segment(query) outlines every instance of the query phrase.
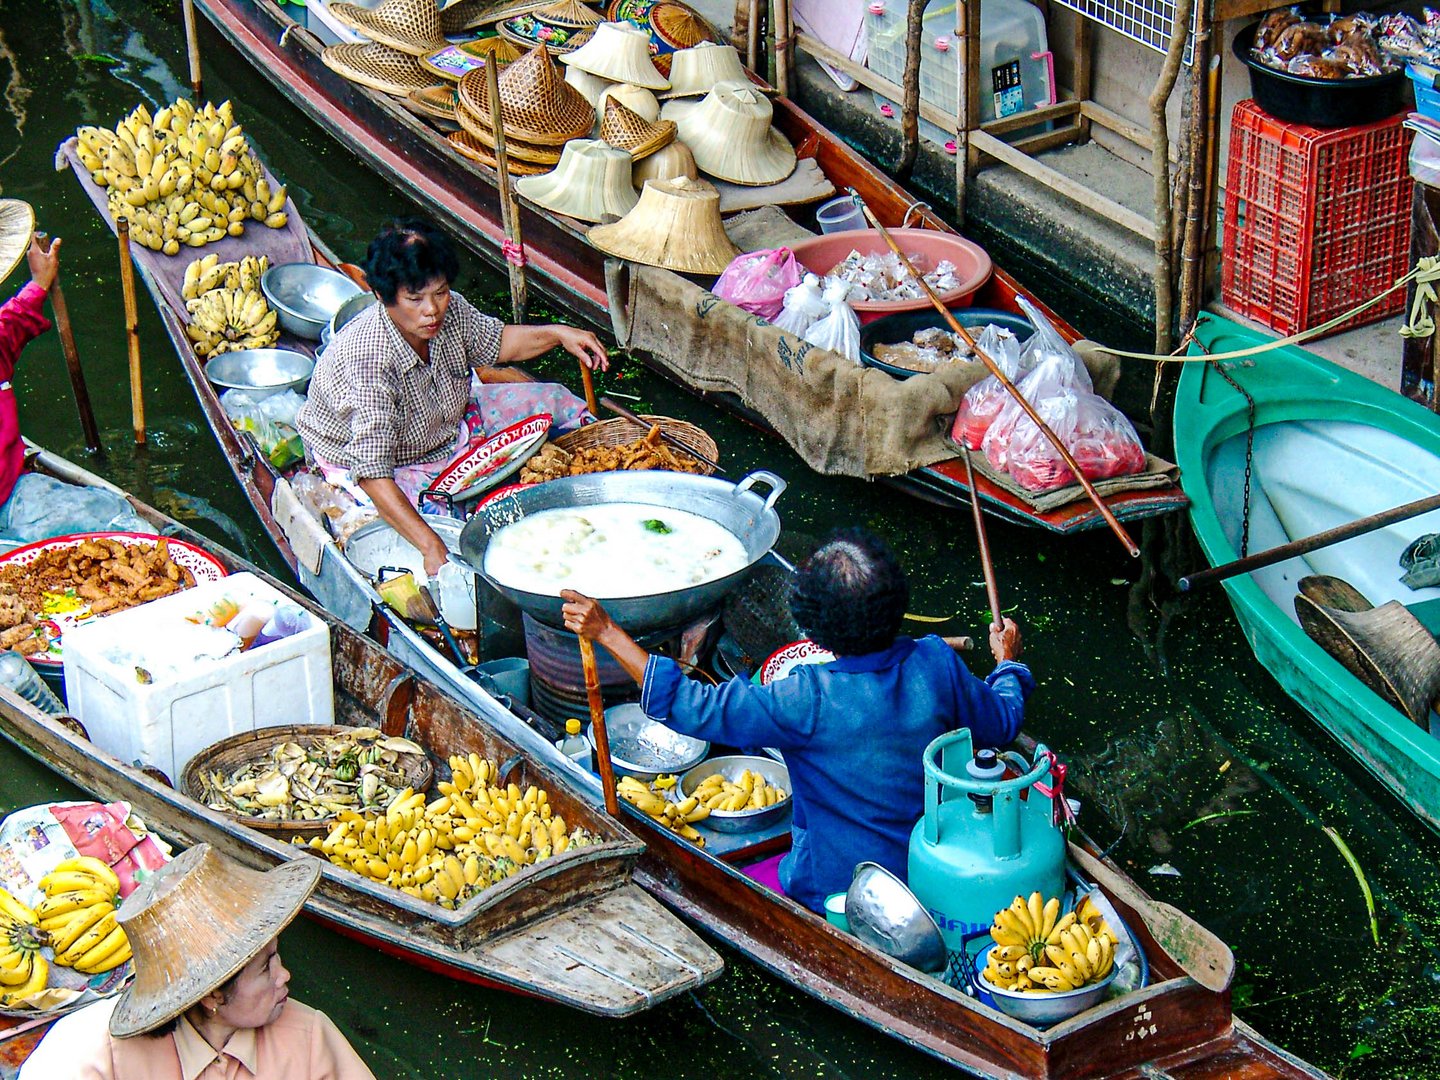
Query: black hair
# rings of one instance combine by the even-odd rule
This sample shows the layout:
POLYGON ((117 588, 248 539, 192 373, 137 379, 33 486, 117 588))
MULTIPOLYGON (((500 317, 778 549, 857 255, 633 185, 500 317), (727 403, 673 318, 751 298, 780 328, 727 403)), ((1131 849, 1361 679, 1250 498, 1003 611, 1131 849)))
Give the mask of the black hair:
POLYGON ((369 284, 384 305, 394 304, 401 289, 419 290, 440 277, 448 284, 453 284, 459 272, 458 257, 450 240, 431 221, 412 217, 392 220, 386 224, 368 245, 364 267, 369 284))
POLYGON ((799 566, 790 591, 790 608, 798 624, 814 642, 840 656, 868 654, 891 647, 897 636, 910 599, 907 579, 895 555, 882 539, 863 528, 841 529, 799 566))

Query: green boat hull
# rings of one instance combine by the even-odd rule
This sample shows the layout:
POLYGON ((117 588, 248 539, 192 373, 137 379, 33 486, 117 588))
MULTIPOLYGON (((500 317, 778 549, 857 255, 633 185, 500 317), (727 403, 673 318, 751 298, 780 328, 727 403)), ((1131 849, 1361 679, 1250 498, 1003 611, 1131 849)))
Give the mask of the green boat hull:
MULTIPOLYGON (((1294 560, 1292 568, 1273 571, 1264 589, 1253 574, 1230 579, 1222 584, 1257 659, 1299 704, 1429 826, 1440 832, 1440 739, 1404 716, 1313 642, 1279 601, 1290 581, 1307 572, 1399 576, 1394 560, 1398 541, 1393 535, 1369 548, 1341 546, 1323 555, 1330 566, 1294 560)), ((1408 501, 1417 487, 1433 483, 1432 462, 1440 464, 1440 418, 1420 405, 1294 346, 1225 365, 1225 371, 1254 398, 1257 448, 1271 436, 1310 429, 1308 446, 1324 448, 1324 434, 1337 429, 1375 435, 1377 445, 1406 446, 1406 452, 1367 463, 1380 469, 1394 465, 1394 483, 1348 484, 1345 475, 1333 476, 1333 492, 1314 476, 1269 477, 1280 488, 1293 480, 1325 492, 1316 502, 1332 498, 1336 505, 1317 508, 1320 527, 1408 501), (1359 504, 1336 515, 1348 495, 1359 504)), ((1236 516, 1217 503, 1238 484, 1236 454, 1248 427, 1246 399, 1209 364, 1187 363, 1178 387, 1174 425, 1176 455, 1195 533, 1208 560, 1217 565, 1239 558, 1236 516)), ((1199 324, 1192 353, 1233 351, 1269 341, 1269 337, 1209 314, 1199 324)), ((1440 602, 1426 589, 1408 605, 1433 631, 1440 625, 1440 602)), ((1266 501, 1264 463, 1256 450, 1252 506, 1266 501)), ((1410 535, 1440 529, 1429 515, 1401 527, 1410 535)), ((1277 541, 1252 536, 1251 552, 1277 541)), ((1293 539, 1319 530, 1314 525, 1291 532, 1293 539)))

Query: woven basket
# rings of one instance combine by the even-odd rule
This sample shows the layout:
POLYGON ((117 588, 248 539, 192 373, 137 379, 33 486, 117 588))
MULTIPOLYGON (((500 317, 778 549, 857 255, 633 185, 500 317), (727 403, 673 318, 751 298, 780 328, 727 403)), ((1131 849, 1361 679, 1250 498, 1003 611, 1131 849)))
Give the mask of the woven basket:
MULTIPOLYGON (((303 744, 315 737, 341 733, 349 729, 343 726, 289 725, 263 728, 229 737, 206 748, 190 760, 184 771, 181 788, 187 796, 203 804, 205 800, 204 776, 212 772, 228 773, 248 763, 268 757, 276 744, 291 741, 303 744)), ((264 820, 229 811, 216 811, 239 823, 286 840, 297 837, 306 838, 327 834, 335 818, 304 820, 264 820)), ((433 766, 426 756, 402 755, 406 784, 417 792, 427 790, 433 777, 433 766)))
MULTIPOLYGON (((634 442, 647 434, 649 427, 624 418, 616 418, 587 425, 552 441, 557 447, 570 453, 589 448, 612 447, 634 442)), ((712 437, 700 427, 684 421, 660 416, 643 416, 644 420, 659 425, 662 431, 711 461, 718 461, 718 448, 712 437)), ((699 461, 701 475, 711 475, 715 469, 699 461)), ((680 448, 671 443, 670 448, 678 452, 680 448)))

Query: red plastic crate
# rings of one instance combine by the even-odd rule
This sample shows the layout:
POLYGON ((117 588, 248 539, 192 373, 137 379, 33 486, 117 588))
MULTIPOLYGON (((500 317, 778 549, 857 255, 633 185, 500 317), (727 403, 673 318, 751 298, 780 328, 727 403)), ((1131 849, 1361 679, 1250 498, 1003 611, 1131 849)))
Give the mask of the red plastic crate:
MULTIPOLYGON (((1403 114, 1362 128, 1322 129, 1287 123, 1271 117, 1250 100, 1238 102, 1233 113, 1224 211, 1222 297, 1228 307, 1285 335, 1314 327, 1379 294, 1408 270, 1412 181, 1408 169, 1410 133, 1402 127, 1403 114)), ((1387 299, 1337 328, 1336 332, 1402 311, 1405 290, 1398 290, 1387 299)))

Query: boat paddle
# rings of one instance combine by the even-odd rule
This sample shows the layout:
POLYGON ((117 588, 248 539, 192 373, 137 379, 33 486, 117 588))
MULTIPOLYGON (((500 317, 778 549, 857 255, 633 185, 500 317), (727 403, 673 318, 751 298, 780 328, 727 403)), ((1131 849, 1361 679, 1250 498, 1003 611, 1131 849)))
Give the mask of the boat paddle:
POLYGON ((1003 626, 1003 619, 994 570, 988 542, 988 538, 979 501, 969 449, 962 444, 961 449, 965 464, 970 500, 988 601, 991 609, 993 624, 997 627, 1003 626))
POLYGON ((613 816, 619 816, 619 809, 613 765, 611 758, 603 704, 598 677, 598 670, 592 641, 583 634, 578 637, 597 763, 600 773, 606 810, 613 816))
MULTIPOLYGON (((872 226, 918 284, 932 304, 945 320, 955 335, 962 339, 996 379, 1009 396, 1018 404, 1058 453, 1108 526, 1131 557, 1138 557, 1141 551, 1096 490, 1061 439, 1039 415, 1031 404, 991 358, 977 344, 975 339, 946 306, 859 195, 851 188, 849 193, 872 226)), ((972 485, 972 505, 975 502, 972 485)))
MULTIPOLYGON (((102 449, 97 423, 81 364, 64 294, 58 276, 48 291, 57 331, 60 339, 75 402, 78 410, 87 449, 98 454, 102 449)), ((36 239, 42 251, 49 253, 52 239, 44 233, 36 233, 36 239)))

